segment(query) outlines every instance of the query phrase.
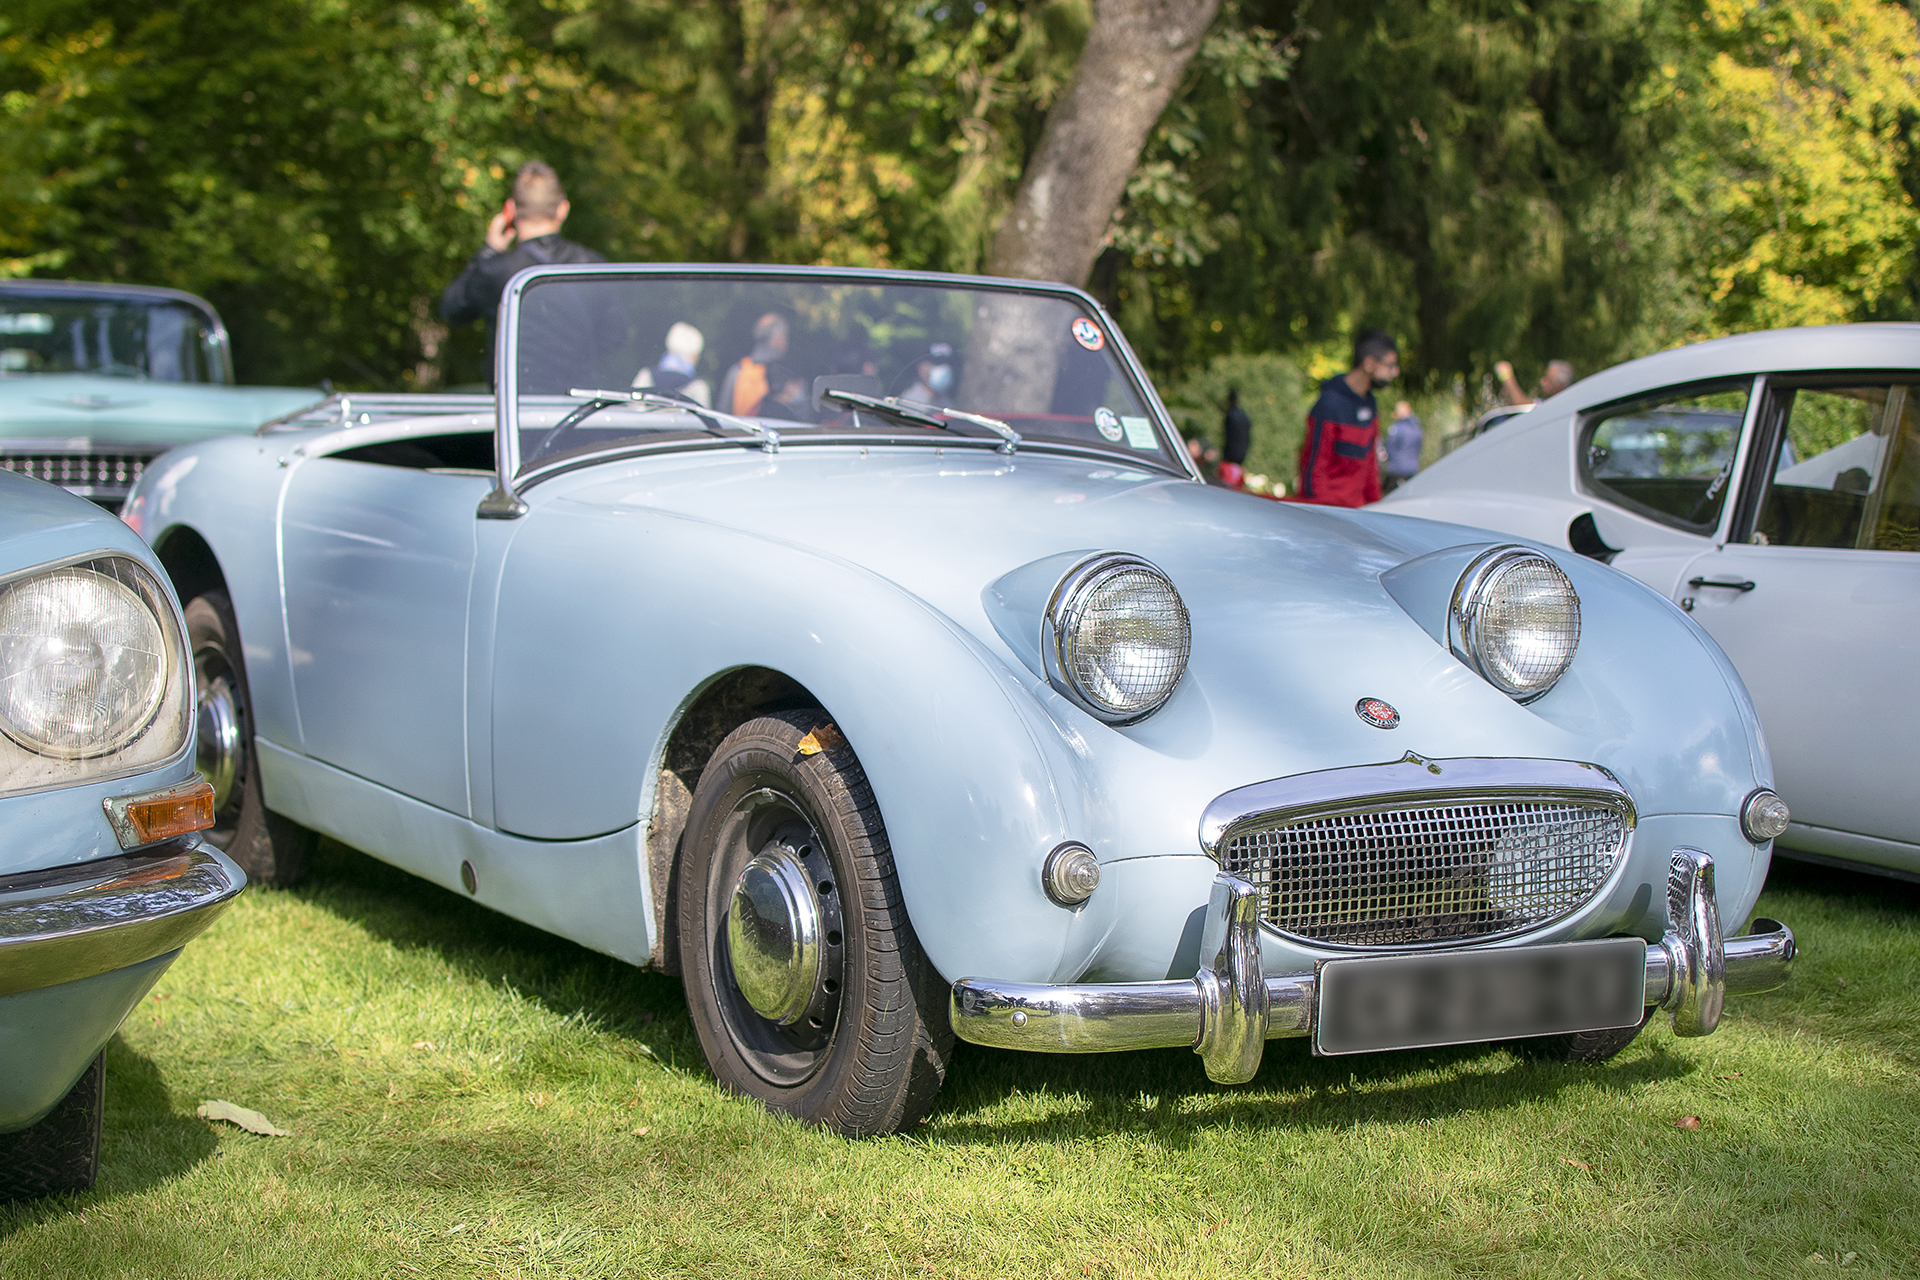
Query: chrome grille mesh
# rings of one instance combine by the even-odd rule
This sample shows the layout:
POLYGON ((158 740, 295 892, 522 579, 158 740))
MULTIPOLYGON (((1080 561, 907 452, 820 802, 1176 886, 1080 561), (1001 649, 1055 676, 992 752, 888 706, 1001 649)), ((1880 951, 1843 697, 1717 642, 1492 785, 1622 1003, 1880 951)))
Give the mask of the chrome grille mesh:
POLYGON ((1559 800, 1438 801, 1358 812, 1287 813, 1270 825, 1243 827, 1220 846, 1224 868, 1260 889, 1263 920, 1277 931, 1306 941, 1351 946, 1395 946, 1472 941, 1524 931, 1569 913, 1590 900, 1601 889, 1624 846, 1628 826, 1621 812, 1606 804, 1559 800))
POLYGON ((0 453, 0 468, 27 475, 62 487, 85 496, 124 496, 137 481, 152 455, 141 453, 55 453, 0 453))

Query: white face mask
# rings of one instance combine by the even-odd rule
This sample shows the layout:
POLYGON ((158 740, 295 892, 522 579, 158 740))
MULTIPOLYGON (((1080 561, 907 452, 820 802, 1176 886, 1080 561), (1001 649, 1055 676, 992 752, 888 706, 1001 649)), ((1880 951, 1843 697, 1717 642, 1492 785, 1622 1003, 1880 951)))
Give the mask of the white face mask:
POLYGON ((953 382, 953 369, 951 364, 937 364, 932 368, 928 377, 928 385, 930 389, 938 393, 943 393, 951 387, 953 382))

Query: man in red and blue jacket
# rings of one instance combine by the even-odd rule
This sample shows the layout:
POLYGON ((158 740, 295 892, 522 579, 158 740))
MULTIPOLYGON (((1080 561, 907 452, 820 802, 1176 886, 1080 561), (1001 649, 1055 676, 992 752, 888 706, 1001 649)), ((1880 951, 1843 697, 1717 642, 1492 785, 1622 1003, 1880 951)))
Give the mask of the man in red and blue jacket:
POLYGON ((1356 507, 1379 501, 1382 491, 1376 452, 1378 425, 1374 389, 1388 384, 1400 373, 1396 342, 1381 330, 1366 330, 1355 339, 1352 367, 1348 373, 1327 380, 1307 417, 1307 432, 1300 454, 1297 502, 1356 507))

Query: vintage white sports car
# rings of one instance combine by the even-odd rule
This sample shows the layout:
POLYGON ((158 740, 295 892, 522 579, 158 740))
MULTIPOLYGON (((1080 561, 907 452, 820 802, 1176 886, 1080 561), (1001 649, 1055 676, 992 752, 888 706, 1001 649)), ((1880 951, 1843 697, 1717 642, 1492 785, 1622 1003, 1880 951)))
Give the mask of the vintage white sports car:
POLYGON ((1633 361, 1597 374, 1465 445, 1399 488, 1379 509, 1474 524, 1565 547, 1611 563, 1671 598, 1720 643, 1743 676, 1766 727, 1780 788, 1795 818, 1778 843, 1791 855, 1920 879, 1920 806, 1908 789, 1920 746, 1920 459, 1920 324, 1880 324, 1771 331, 1709 341, 1633 361))

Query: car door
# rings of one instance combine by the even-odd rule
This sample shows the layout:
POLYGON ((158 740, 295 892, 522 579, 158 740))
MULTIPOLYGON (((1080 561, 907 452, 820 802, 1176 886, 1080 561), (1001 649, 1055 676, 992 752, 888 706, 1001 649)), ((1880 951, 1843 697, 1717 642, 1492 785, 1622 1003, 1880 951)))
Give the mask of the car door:
POLYGON ((1910 788, 1920 750, 1920 530, 1920 379, 1910 372, 1769 377, 1746 456, 1743 479, 1722 544, 1692 559, 1674 595, 1723 647, 1745 679, 1767 732, 1780 791, 1792 809, 1797 829, 1784 843, 1890 865, 1920 866, 1920 805, 1910 788), (1877 847, 1872 841, 1895 842, 1911 849, 1877 847), (1833 838, 1829 833, 1847 833, 1866 841, 1833 838))
POLYGON ((474 511, 491 483, 483 476, 324 457, 301 462, 288 482, 281 525, 285 605, 297 709, 304 750, 312 757, 451 812, 469 816, 466 723, 467 615, 474 554, 474 511))

